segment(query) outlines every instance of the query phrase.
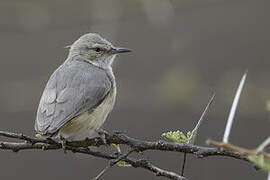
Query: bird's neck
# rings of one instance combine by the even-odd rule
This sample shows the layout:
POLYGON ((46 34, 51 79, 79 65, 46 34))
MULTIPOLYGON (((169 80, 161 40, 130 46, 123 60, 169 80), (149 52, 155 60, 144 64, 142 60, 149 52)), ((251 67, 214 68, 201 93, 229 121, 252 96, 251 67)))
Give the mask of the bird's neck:
POLYGON ((79 54, 69 54, 69 55, 66 61, 68 62, 73 61, 83 61, 91 64, 99 68, 103 69, 107 71, 111 71, 112 73, 112 64, 116 56, 117 55, 110 56, 100 60, 96 61, 94 61, 90 60, 79 54))

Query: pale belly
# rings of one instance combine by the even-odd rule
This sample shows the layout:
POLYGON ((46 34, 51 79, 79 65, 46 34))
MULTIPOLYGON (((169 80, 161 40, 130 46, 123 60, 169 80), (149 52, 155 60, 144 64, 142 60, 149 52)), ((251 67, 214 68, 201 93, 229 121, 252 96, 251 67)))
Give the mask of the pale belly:
POLYGON ((92 138, 97 136, 97 130, 102 126, 106 119, 108 115, 112 109, 114 105, 116 94, 116 90, 114 87, 113 89, 104 100, 94 111, 90 112, 86 112, 77 117, 73 119, 61 128, 60 129, 58 135, 59 135, 63 138, 69 141, 83 140, 86 138, 92 138))

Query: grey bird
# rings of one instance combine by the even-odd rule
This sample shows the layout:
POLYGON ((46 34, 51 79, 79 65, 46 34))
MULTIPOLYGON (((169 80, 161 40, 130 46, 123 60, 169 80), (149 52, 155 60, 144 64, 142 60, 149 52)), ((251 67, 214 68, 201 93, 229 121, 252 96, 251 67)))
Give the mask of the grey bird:
POLYGON ((69 55, 63 64, 55 70, 49 79, 42 95, 38 108, 35 123, 35 129, 38 134, 43 137, 48 137, 58 139, 63 139, 67 141, 83 140, 86 138, 91 138, 97 136, 99 131, 113 107, 115 102, 116 92, 116 84, 114 75, 111 66, 117 54, 131 51, 131 49, 115 47, 108 41, 97 34, 93 33, 89 33, 82 36, 70 46, 69 55))

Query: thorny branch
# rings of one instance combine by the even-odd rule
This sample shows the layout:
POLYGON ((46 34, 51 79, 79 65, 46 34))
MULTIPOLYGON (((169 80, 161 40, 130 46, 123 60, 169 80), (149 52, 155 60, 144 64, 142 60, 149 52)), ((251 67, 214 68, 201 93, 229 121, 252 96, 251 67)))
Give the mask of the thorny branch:
POLYGON ((133 149, 124 154, 120 156, 116 159, 109 161, 108 165, 94 178, 91 180, 96 180, 100 179, 103 174, 111 167, 118 163, 120 161, 127 157, 133 152, 136 150, 133 149))
MULTIPOLYGON (((127 136, 125 133, 116 132, 112 134, 105 134, 106 142, 108 145, 113 143, 116 144, 123 144, 129 146, 133 151, 140 152, 153 150, 154 151, 169 151, 185 153, 192 154, 200 158, 204 158, 210 156, 225 156, 246 161, 248 161, 247 157, 237 152, 225 150, 218 148, 205 147, 186 144, 177 144, 159 140, 157 141, 149 141, 141 140, 127 136)), ((109 153, 91 150, 90 146, 98 146, 105 145, 103 140, 100 138, 96 138, 92 139, 88 139, 81 141, 67 142, 66 150, 71 151, 75 153, 82 153, 109 160, 115 160, 114 163, 116 163, 121 160, 127 163, 136 168, 143 168, 152 172, 156 175, 166 177, 170 179, 185 180, 186 178, 177 174, 173 172, 168 171, 155 166, 147 160, 143 159, 136 159, 128 157, 128 155, 109 153)), ((0 149, 5 150, 11 150, 15 152, 22 150, 38 149, 45 150, 53 150, 62 149, 62 144, 51 140, 44 139, 46 140, 31 137, 21 134, 13 133, 4 131, 0 131, 0 136, 2 136, 19 140, 23 140, 25 142, 0 142, 0 149)))

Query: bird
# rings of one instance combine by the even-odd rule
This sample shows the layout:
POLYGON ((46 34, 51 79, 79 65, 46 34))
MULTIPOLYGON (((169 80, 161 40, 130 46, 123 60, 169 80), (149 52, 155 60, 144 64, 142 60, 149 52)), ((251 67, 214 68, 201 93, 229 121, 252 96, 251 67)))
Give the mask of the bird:
POLYGON ((131 50, 127 48, 117 47, 107 40, 96 33, 87 33, 78 38, 69 48, 69 53, 67 58, 53 73, 50 77, 46 85, 42 95, 40 101, 37 111, 34 128, 36 132, 36 136, 42 138, 49 138, 60 141, 78 141, 98 136, 102 131, 101 127, 105 121, 108 115, 112 110, 114 106, 117 92, 115 77, 112 68, 112 64, 116 56, 121 53, 131 52, 131 50))

